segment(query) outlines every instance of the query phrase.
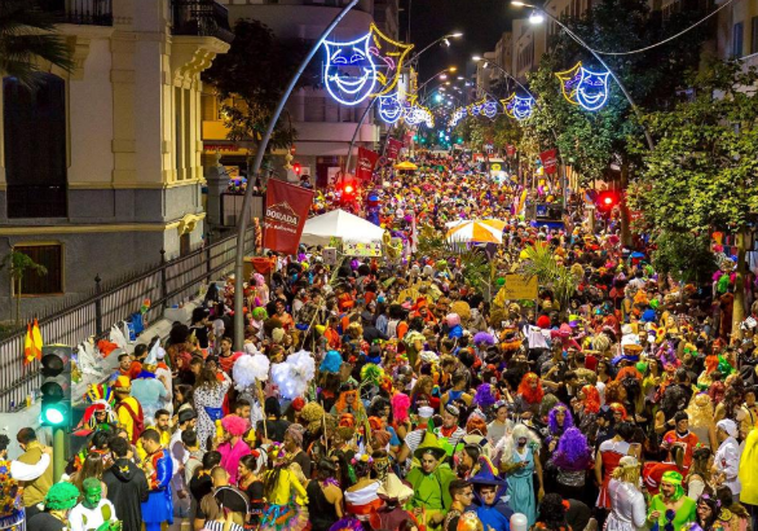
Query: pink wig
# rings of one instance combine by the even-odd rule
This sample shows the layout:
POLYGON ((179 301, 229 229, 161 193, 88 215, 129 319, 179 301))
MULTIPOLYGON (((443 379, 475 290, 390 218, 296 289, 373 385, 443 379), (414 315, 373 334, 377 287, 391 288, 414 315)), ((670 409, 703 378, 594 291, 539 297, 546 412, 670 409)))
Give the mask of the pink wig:
POLYGON ((448 326, 453 327, 460 325, 461 321, 459 315, 455 313, 451 313, 446 316, 446 321, 448 325, 448 326))
POLYGON ((394 418, 398 423, 403 423, 409 419, 408 411, 411 403, 408 395, 403 393, 399 393, 391 398, 391 404, 394 418))
POLYGON ((236 415, 229 415, 221 419, 222 426, 225 431, 234 437, 241 436, 245 434, 250 427, 250 424, 248 420, 236 415))

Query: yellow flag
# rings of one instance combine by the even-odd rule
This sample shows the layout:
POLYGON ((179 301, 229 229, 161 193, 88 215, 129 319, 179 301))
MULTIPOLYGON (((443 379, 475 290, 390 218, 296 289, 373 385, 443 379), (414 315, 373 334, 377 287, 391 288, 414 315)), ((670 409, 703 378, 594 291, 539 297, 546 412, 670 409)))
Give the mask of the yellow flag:
POLYGON ((41 360, 41 356, 43 344, 43 341, 37 318, 35 318, 32 328, 32 338, 33 346, 36 352, 35 353, 36 357, 41 360))

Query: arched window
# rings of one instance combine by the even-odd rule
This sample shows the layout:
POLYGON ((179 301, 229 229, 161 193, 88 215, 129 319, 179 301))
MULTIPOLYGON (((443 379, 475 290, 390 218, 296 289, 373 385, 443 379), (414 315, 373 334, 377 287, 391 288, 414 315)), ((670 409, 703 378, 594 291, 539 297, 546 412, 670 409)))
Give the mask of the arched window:
POLYGON ((67 217, 66 125, 65 81, 53 74, 44 74, 38 86, 30 89, 19 83, 17 79, 10 77, 3 78, 4 138, 7 191, 7 210, 9 218, 67 217))

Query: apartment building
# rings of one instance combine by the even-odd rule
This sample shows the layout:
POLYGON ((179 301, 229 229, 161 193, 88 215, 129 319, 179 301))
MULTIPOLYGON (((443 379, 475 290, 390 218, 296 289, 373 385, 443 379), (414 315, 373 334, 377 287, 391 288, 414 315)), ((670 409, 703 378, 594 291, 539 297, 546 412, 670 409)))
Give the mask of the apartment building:
MULTIPOLYGON (((0 137, 0 256, 14 250, 23 252, 47 268, 47 275, 26 274, 22 284, 23 308, 28 315, 92 291, 98 274, 106 282, 161 261, 161 249, 169 259, 201 245, 204 233, 204 213, 200 190, 204 182, 200 145, 200 72, 209 66, 216 55, 227 52, 231 37, 225 8, 212 0, 52 0, 42 4, 59 18, 59 29, 73 51, 75 67, 70 73, 48 65, 40 88, 32 92, 10 76, 3 79, 0 137)), ((0 275, 0 320, 10 318, 13 288, 5 270, 0 275)))

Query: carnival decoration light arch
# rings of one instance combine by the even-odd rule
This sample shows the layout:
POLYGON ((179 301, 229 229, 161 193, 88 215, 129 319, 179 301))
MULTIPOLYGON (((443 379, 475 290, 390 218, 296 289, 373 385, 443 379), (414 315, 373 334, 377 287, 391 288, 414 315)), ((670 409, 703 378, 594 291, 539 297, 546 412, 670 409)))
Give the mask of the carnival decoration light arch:
POLYGON ((610 71, 594 71, 583 67, 582 62, 578 62, 575 66, 568 70, 554 74, 561 82, 561 88, 563 96, 570 104, 579 106, 588 111, 595 111, 601 109, 607 102, 609 94, 609 83, 610 71))
POLYGON ((388 125, 392 125, 402 118, 404 111, 403 104, 397 91, 393 93, 385 96, 379 96, 378 107, 377 106, 379 118, 388 125))

